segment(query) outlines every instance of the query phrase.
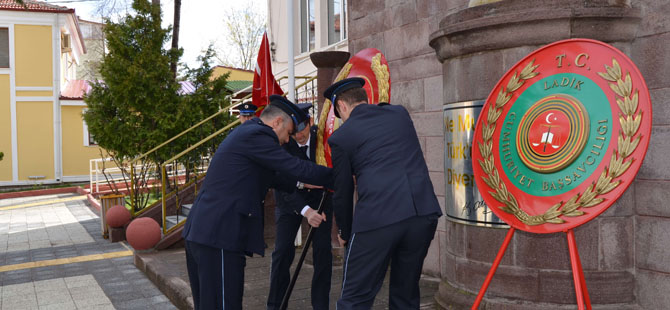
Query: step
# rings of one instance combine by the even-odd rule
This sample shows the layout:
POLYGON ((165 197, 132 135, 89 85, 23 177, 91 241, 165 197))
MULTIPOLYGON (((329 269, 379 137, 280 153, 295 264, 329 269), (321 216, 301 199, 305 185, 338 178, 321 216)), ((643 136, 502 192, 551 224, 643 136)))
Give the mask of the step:
POLYGON ((181 214, 188 216, 192 207, 192 204, 185 204, 181 206, 181 214))
POLYGON ((187 217, 183 215, 178 215, 180 216, 174 215, 172 216, 167 216, 166 219, 166 225, 168 230, 177 225, 179 222, 184 221, 185 221, 187 217))

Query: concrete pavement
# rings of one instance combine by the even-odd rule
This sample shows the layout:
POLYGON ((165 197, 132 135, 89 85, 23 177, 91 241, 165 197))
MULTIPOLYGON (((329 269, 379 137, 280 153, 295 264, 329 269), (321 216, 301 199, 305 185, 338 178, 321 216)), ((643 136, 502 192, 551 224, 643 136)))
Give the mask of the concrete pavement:
POLYGON ((84 197, 73 194, 52 195, 6 199, 0 200, 0 309, 177 309, 133 263, 133 252, 123 243, 111 243, 101 236, 100 221, 96 210, 89 207, 84 197))

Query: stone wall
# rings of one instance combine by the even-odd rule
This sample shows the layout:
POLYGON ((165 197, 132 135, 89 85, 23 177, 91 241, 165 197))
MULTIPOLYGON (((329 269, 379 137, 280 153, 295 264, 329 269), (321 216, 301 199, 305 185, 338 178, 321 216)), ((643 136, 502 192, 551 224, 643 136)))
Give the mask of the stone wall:
POLYGON ((670 149, 670 107, 670 59, 667 52, 670 47, 670 2, 663 0, 633 0, 631 5, 642 10, 642 19, 635 39, 628 54, 637 65, 645 79, 651 95, 653 110, 653 123, 651 141, 646 158, 634 184, 632 199, 635 206, 634 239, 634 253, 636 288, 636 294, 639 305, 645 309, 670 309, 670 232, 670 182, 670 164, 667 153, 670 149))
MULTIPOLYGON (((665 159, 670 146, 670 107, 670 61, 667 51, 670 47, 670 2, 663 0, 507 0, 468 9, 468 0, 367 0, 349 2, 349 51, 353 54, 367 47, 375 47, 384 53, 389 63, 392 83, 391 103, 405 106, 412 114, 435 189, 441 204, 445 202, 443 105, 462 101, 485 99, 498 79, 521 58, 547 43, 573 37, 585 37, 606 41, 624 52, 637 64, 651 92, 654 123, 649 151, 635 182, 609 210, 588 224, 575 230, 590 296, 594 304, 606 304, 607 309, 627 309, 639 307, 646 309, 670 309, 670 209, 666 203, 670 198, 670 162, 665 159), (440 36, 445 41, 436 43, 440 36)), ((485 299, 491 308, 516 309, 574 309, 575 296, 565 234, 539 235, 517 232, 488 291, 485 299)), ((505 230, 476 227, 449 222, 443 217, 425 263, 424 272, 444 279, 437 298, 454 306, 471 304, 475 297, 462 292, 477 293, 505 236, 505 230)))

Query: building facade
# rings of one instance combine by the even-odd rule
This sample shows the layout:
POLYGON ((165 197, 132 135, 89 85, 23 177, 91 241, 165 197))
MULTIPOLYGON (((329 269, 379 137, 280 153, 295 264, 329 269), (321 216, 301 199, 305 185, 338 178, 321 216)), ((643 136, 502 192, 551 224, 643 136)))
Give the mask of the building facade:
MULTIPOLYGON (((293 12, 294 20, 292 24, 294 42, 293 45, 296 76, 316 76, 316 68, 312 63, 309 56, 312 52, 325 51, 348 51, 348 33, 347 0, 293 0, 293 12)), ((288 39, 287 0, 267 0, 268 15, 267 26, 271 52, 273 73, 284 91, 288 91, 286 77, 288 73, 288 39)), ((298 78, 296 85, 301 82, 298 78)))
MULTIPOLYGON (((519 1, 370 0, 351 2, 349 9, 349 51, 353 54, 365 48, 374 47, 383 52, 388 60, 392 82, 391 103, 405 106, 411 113, 420 138, 436 192, 442 204, 450 200, 445 189, 450 186, 445 163, 445 130, 443 109, 462 102, 486 99, 494 86, 507 70, 526 55, 546 44, 568 38, 588 38, 607 42, 625 53, 639 68, 650 90, 653 108, 653 124, 650 148, 635 181, 615 204, 594 220, 575 229, 577 241, 592 303, 604 309, 670 309, 670 252, 666 250, 670 245, 670 210, 667 206, 669 171, 664 155, 668 150, 667 103, 670 98, 669 61, 666 50, 670 45, 670 2, 657 0, 519 1)), ((485 309, 575 309, 575 295, 566 236, 562 233, 544 235, 516 233, 484 298, 485 309)), ((443 217, 424 265, 424 272, 442 279, 437 299, 444 308, 470 308, 506 235, 506 229, 467 225, 443 217)))
POLYGON ((99 147, 89 144, 81 114, 85 106, 80 97, 73 101, 62 96, 65 89, 76 80, 76 69, 86 51, 77 18, 73 9, 37 2, 26 2, 27 8, 10 1, 0 1, 0 149, 5 155, 0 164, 0 186, 7 185, 54 183, 88 179, 88 159, 100 157, 99 147))

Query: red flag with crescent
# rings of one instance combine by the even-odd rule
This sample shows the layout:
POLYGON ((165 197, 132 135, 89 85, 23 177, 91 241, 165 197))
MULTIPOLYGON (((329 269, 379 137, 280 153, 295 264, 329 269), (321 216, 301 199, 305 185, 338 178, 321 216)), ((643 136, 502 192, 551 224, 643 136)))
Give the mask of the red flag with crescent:
MULTIPOLYGON (((257 61, 254 74, 252 96, 252 104, 253 104, 260 108, 268 104, 268 99, 270 95, 277 94, 282 95, 283 91, 277 81, 276 81, 272 72, 270 52, 267 33, 264 33, 258 54, 257 61)), ((257 115, 260 115, 262 109, 258 109, 257 115)))

